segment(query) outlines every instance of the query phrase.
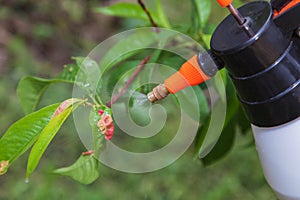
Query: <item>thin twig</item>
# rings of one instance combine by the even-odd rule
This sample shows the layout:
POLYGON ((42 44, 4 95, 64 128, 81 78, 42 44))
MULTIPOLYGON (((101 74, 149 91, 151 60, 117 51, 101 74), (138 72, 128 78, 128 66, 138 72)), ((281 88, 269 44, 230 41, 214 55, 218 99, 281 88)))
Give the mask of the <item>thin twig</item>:
MULTIPOLYGON (((111 101, 106 104, 107 107, 111 107, 127 90, 130 84, 134 81, 141 71, 145 65, 150 60, 151 56, 150 54, 149 56, 148 56, 142 60, 136 69, 133 74, 129 79, 121 90, 122 91, 118 92, 115 96, 113 96, 111 101)), ((139 5, 140 5, 148 17, 151 24, 154 27, 156 32, 158 33, 160 32, 159 28, 157 24, 154 20, 146 6, 143 2, 142 0, 138 0, 139 5)))
POLYGON ((151 55, 148 55, 147 57, 142 60, 132 75, 121 90, 121 91, 117 93, 117 94, 113 96, 111 101, 106 104, 107 107, 111 107, 112 105, 113 104, 126 92, 130 84, 134 81, 141 71, 145 65, 146 64, 147 64, 151 57, 151 55))
POLYGON ((146 6, 143 2, 142 0, 138 0, 138 2, 139 4, 147 15, 151 24, 155 29, 155 31, 159 33, 160 32, 159 28, 157 24, 154 20, 146 6))

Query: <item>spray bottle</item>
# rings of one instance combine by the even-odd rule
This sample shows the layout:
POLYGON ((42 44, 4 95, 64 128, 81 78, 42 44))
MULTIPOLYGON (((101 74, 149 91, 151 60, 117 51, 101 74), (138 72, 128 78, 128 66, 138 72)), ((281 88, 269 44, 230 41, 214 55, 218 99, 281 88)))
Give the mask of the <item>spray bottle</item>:
POLYGON ((196 55, 182 65, 178 72, 166 79, 163 84, 158 85, 148 95, 149 101, 154 102, 158 101, 187 87, 200 84, 210 79, 221 69, 225 67, 234 84, 239 100, 251 123, 257 149, 266 179, 280 199, 293 200, 300 200, 300 0, 272 0, 271 3, 262 1, 248 3, 237 10, 232 4, 232 0, 217 0, 222 7, 227 7, 231 14, 224 19, 215 30, 210 43, 211 49, 207 51, 211 58, 209 59, 201 54, 196 55), (214 65, 208 62, 212 60, 215 61, 214 65))

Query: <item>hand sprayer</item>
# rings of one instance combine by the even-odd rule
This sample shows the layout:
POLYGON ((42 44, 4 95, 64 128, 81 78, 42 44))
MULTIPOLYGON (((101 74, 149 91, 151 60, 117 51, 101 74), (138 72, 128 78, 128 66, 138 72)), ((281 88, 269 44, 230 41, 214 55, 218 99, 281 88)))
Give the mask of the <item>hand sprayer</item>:
POLYGON ((169 93, 173 94, 186 87, 200 84, 210 79, 221 69, 225 67, 236 88, 237 95, 251 123, 257 148, 266 179, 280 199, 293 200, 300 200, 300 0, 272 0, 271 3, 262 1, 252 2, 237 9, 232 5, 232 0, 217 0, 222 7, 227 7, 231 14, 222 21, 213 33, 210 44, 211 48, 208 52, 212 60, 199 53, 183 64, 179 70, 155 88, 148 95, 149 101, 154 102, 167 97, 169 93), (214 65, 210 64, 211 60, 215 61, 214 65))

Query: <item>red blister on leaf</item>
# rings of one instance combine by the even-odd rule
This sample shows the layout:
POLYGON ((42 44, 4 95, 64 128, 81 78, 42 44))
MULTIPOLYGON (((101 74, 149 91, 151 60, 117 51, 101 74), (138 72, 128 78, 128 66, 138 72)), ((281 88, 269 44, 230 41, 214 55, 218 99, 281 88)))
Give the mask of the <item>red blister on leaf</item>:
POLYGON ((6 173, 4 172, 7 170, 9 163, 8 159, 7 161, 0 161, 0 174, 6 173))
POLYGON ((94 154, 94 150, 90 150, 86 152, 82 152, 82 154, 83 156, 90 155, 94 154))
POLYGON ((97 123, 97 127, 98 127, 100 132, 105 135, 105 139, 107 140, 111 140, 113 136, 114 132, 114 127, 113 120, 111 116, 112 115, 104 114, 103 110, 99 110, 98 113, 101 117, 99 121, 97 123))
POLYGON ((75 103, 81 101, 80 99, 70 99, 63 101, 56 110, 53 115, 52 118, 58 115, 64 111, 75 103))
POLYGON ((100 116, 104 114, 104 110, 98 110, 98 113, 100 116))

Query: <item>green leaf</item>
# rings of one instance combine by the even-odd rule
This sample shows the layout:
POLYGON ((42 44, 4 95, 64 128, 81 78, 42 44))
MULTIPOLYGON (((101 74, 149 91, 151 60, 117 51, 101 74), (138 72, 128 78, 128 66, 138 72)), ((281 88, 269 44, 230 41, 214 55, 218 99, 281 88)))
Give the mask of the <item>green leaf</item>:
POLYGON ((75 62, 78 66, 82 66, 81 65, 86 58, 86 57, 79 56, 77 57, 73 57, 71 58, 76 61, 75 62))
MULTIPOLYGON (((139 65, 140 61, 141 60, 134 60, 132 61, 126 61, 124 62, 120 65, 118 65, 107 72, 105 76, 102 77, 102 82, 103 82, 101 94, 103 94, 103 99, 109 101, 110 96, 115 88, 116 85, 120 79, 124 80, 124 83, 120 84, 117 85, 122 86, 124 85, 126 80, 129 80, 124 77, 123 76, 130 70, 135 68, 139 65)), ((128 74, 126 75, 129 76, 132 74, 132 73, 128 74)))
POLYGON ((79 66, 80 66, 77 62, 77 58, 73 58, 76 62, 76 64, 68 64, 64 66, 64 68, 58 76, 57 79, 66 81, 70 81, 70 83, 74 83, 77 77, 77 74, 80 68, 79 66))
POLYGON ((77 85, 82 89, 88 92, 89 93, 94 93, 97 88, 97 87, 101 86, 102 80, 100 79, 101 75, 101 72, 98 63, 92 59, 88 57, 84 58, 83 57, 82 57, 75 58, 76 61, 79 66, 80 66, 80 70, 78 74, 77 73, 76 85, 77 85))
MULTIPOLYGON (((227 79, 229 79, 228 74, 227 76, 227 72, 226 70, 222 70, 218 72, 220 75, 220 77, 216 77, 213 79, 215 83, 215 88, 216 86, 217 91, 220 96, 223 102, 224 101, 225 103, 226 99, 226 95, 225 93, 226 91, 224 87, 225 86, 227 85, 227 79)), ((235 95, 234 93, 233 95, 235 95)))
POLYGON ((131 104, 128 110, 133 121, 140 126, 144 126, 148 125, 151 121, 151 119, 149 115, 147 114, 149 111, 149 104, 145 104, 141 105, 136 99, 138 99, 141 94, 139 93, 133 93, 131 98, 130 100, 130 104, 131 104))
POLYGON ((201 28, 204 28, 207 23, 208 20, 211 12, 211 0, 194 0, 196 7, 199 20, 201 28))
POLYGON ((68 176, 77 181, 84 184, 89 184, 95 181, 99 176, 99 171, 98 167, 99 163, 95 157, 95 156, 99 156, 99 152, 101 147, 103 146, 104 136, 105 135, 100 134, 97 125, 98 120, 102 117, 98 114, 98 109, 100 109, 104 110, 104 113, 108 113, 111 114, 111 109, 110 109, 106 107, 102 107, 97 109, 95 108, 90 111, 89 121, 92 131, 94 142, 94 154, 88 155, 81 155, 77 161, 71 165, 71 166, 58 169, 57 169, 53 172, 62 175, 68 176))
MULTIPOLYGON (((210 43, 212 36, 211 34, 203 34, 202 37, 202 39, 206 47, 210 47, 210 43)), ((224 69, 223 71, 225 71, 224 69)))
POLYGON ((93 154, 89 155, 81 155, 77 161, 75 163, 68 167, 57 169, 53 172, 62 175, 68 176, 77 181, 84 184, 89 184, 95 181, 99 176, 98 163, 99 163, 97 159, 95 158, 93 154))
POLYGON ((202 159, 203 164, 207 166, 208 165, 212 164, 218 160, 223 157, 229 152, 232 147, 234 143, 235 133, 235 121, 233 120, 232 119, 223 130, 221 135, 216 144, 212 150, 207 156, 202 159))
POLYGON ((160 0, 155 0, 157 13, 158 15, 159 20, 161 25, 166 28, 172 28, 167 17, 166 18, 165 12, 162 7, 160 0))
POLYGON ((199 156, 201 152, 200 151, 203 144, 206 136, 208 132, 208 130, 210 126, 210 116, 207 116, 207 118, 203 120, 203 124, 201 124, 197 131, 197 134, 195 138, 195 148, 194 159, 198 159, 199 156))
POLYGON ((204 41, 204 38, 198 37, 203 35, 203 30, 206 26, 211 12, 211 0, 190 0, 191 4, 191 24, 190 31, 189 31, 195 39, 204 41))
POLYGON ((217 142, 219 138, 223 128, 223 124, 225 123, 224 115, 220 114, 226 111, 224 108, 226 102, 220 100, 215 103, 210 115, 206 117, 203 121, 204 123, 200 127, 197 133, 196 139, 195 142, 195 158, 199 158, 201 159, 207 155, 213 148, 214 146, 217 142), (218 122, 220 124, 213 125, 211 121, 213 118, 214 122, 218 122))
POLYGON ((26 175, 27 179, 29 177, 36 167, 41 157, 52 140, 64 122, 74 109, 84 102, 83 100, 75 99, 71 99, 71 104, 69 99, 60 104, 60 105, 55 112, 55 113, 47 125, 45 126, 33 147, 31 151, 28 159, 26 175), (66 104, 67 101, 67 106, 66 104))
POLYGON ((69 83, 74 83, 78 70, 79 69, 77 65, 71 64, 70 65, 66 65, 64 69, 57 79, 47 79, 36 77, 28 76, 21 79, 18 85, 17 92, 18 97, 20 101, 20 103, 26 115, 27 114, 33 112, 37 106, 38 102, 40 101, 41 97, 49 86, 50 84, 55 83, 62 83, 60 82, 69 83))
MULTIPOLYGON (((149 18, 141 7, 140 5, 131 3, 116 3, 118 4, 114 4, 108 7, 99 7, 94 9, 95 12, 98 12, 104 14, 113 16, 131 18, 135 18, 140 19, 145 21, 149 21, 149 18)), ((158 17, 157 16, 153 11, 149 10, 150 13, 154 20, 157 21, 158 17)))
POLYGON ((235 93, 235 90, 232 82, 228 80, 228 84, 226 85, 227 99, 227 109, 225 121, 223 129, 219 138, 217 142, 210 153, 205 157, 202 160, 204 164, 205 165, 209 165, 220 159, 226 155, 230 150, 232 147, 234 143, 236 128, 238 125, 238 120, 240 116, 238 114, 241 107, 237 97, 235 93))
POLYGON ((184 102, 187 102, 185 103, 191 106, 186 106, 184 112, 185 112, 196 121, 200 121, 201 125, 205 120, 209 113, 209 106, 207 102, 207 100, 202 90, 199 86, 196 86, 191 88, 193 89, 196 95, 197 101, 194 101, 194 99, 191 99, 189 95, 187 95, 187 90, 183 90, 181 91, 183 95, 182 94, 182 98, 184 98, 184 102), (196 116, 193 114, 195 111, 194 107, 198 107, 200 112, 200 119, 196 119, 192 116, 196 116))
POLYGON ((195 151, 197 152, 195 157, 197 157, 200 151, 200 149, 203 143, 204 139, 205 136, 209 127, 209 118, 210 120, 209 113, 210 115, 209 107, 205 94, 204 95, 203 91, 200 86, 195 86, 194 89, 197 96, 197 100, 199 105, 200 111, 200 117, 199 121, 200 123, 200 127, 196 136, 195 141, 195 151), (204 134, 199 134, 202 133, 204 134))
POLYGON ((199 39, 198 36, 199 38, 200 25, 200 21, 198 13, 197 5, 196 4, 196 0, 190 0, 191 4, 191 24, 190 31, 189 31, 192 35, 194 38, 199 39))
POLYGON ((35 77, 27 76, 29 77, 25 77, 19 82, 17 90, 17 94, 19 98, 21 106, 26 114, 33 112, 37 105, 40 99, 44 92, 52 81, 53 80, 49 80, 35 77))
MULTIPOLYGON (((231 81, 228 81, 227 90, 228 96, 227 94, 228 98, 227 103, 228 101, 227 109, 226 118, 223 131, 222 132, 219 139, 216 144, 212 151, 204 158, 202 160, 204 164, 205 165, 209 165, 215 162, 225 156, 232 148, 234 144, 235 135, 236 131, 236 129, 238 126, 241 130, 246 132, 250 128, 250 124, 246 118, 246 117, 243 111, 236 95, 235 92, 233 85, 231 81)), ((250 145, 252 142, 251 140, 250 145)))
MULTIPOLYGON (((118 37, 119 42, 115 44, 109 48, 109 49, 100 61, 99 64, 100 68, 103 73, 103 75, 115 65, 133 56, 143 51, 144 51, 145 48, 156 47, 155 42, 161 41, 162 36, 158 34, 155 32, 150 32, 146 29, 137 29, 137 30, 133 32, 129 35, 123 38, 118 37)), ((112 45, 109 43, 107 43, 107 46, 112 45)), ((171 36, 168 38, 166 38, 166 40, 170 38, 171 36)))
POLYGON ((9 165, 10 165, 29 148, 35 142, 38 137, 40 133, 49 122, 54 112, 60 104, 54 104, 39 110, 35 112, 30 114, 19 120, 9 127, 9 128, 0 140, 0 161, 9 161, 9 165))
POLYGON ((17 92, 21 105, 26 115, 27 114, 33 112, 37 106, 38 102, 40 101, 41 97, 49 86, 50 84, 55 83, 61 83, 61 82, 74 84, 75 79, 76 80, 80 65, 78 63, 77 58, 75 58, 76 62, 76 64, 68 64, 64 66, 64 68, 57 78, 53 79, 45 79, 37 77, 29 76, 25 77, 21 79, 18 85, 17 92))
MULTIPOLYGON (((89 119, 89 123, 91 127, 94 143, 94 151, 95 151, 94 155, 99 156, 99 152, 101 147, 103 146, 104 136, 104 135, 99 132, 99 128, 97 127, 97 123, 100 119, 101 118, 99 114, 97 109, 92 109, 90 112, 89 119)), ((105 111, 103 112, 112 112, 107 110, 110 108, 107 108, 103 110, 105 111)))
POLYGON ((244 114, 244 110, 240 107, 240 108, 237 113, 238 117, 237 119, 237 123, 242 133, 242 134, 246 134, 249 133, 249 129, 251 129, 251 125, 245 113, 244 114))

